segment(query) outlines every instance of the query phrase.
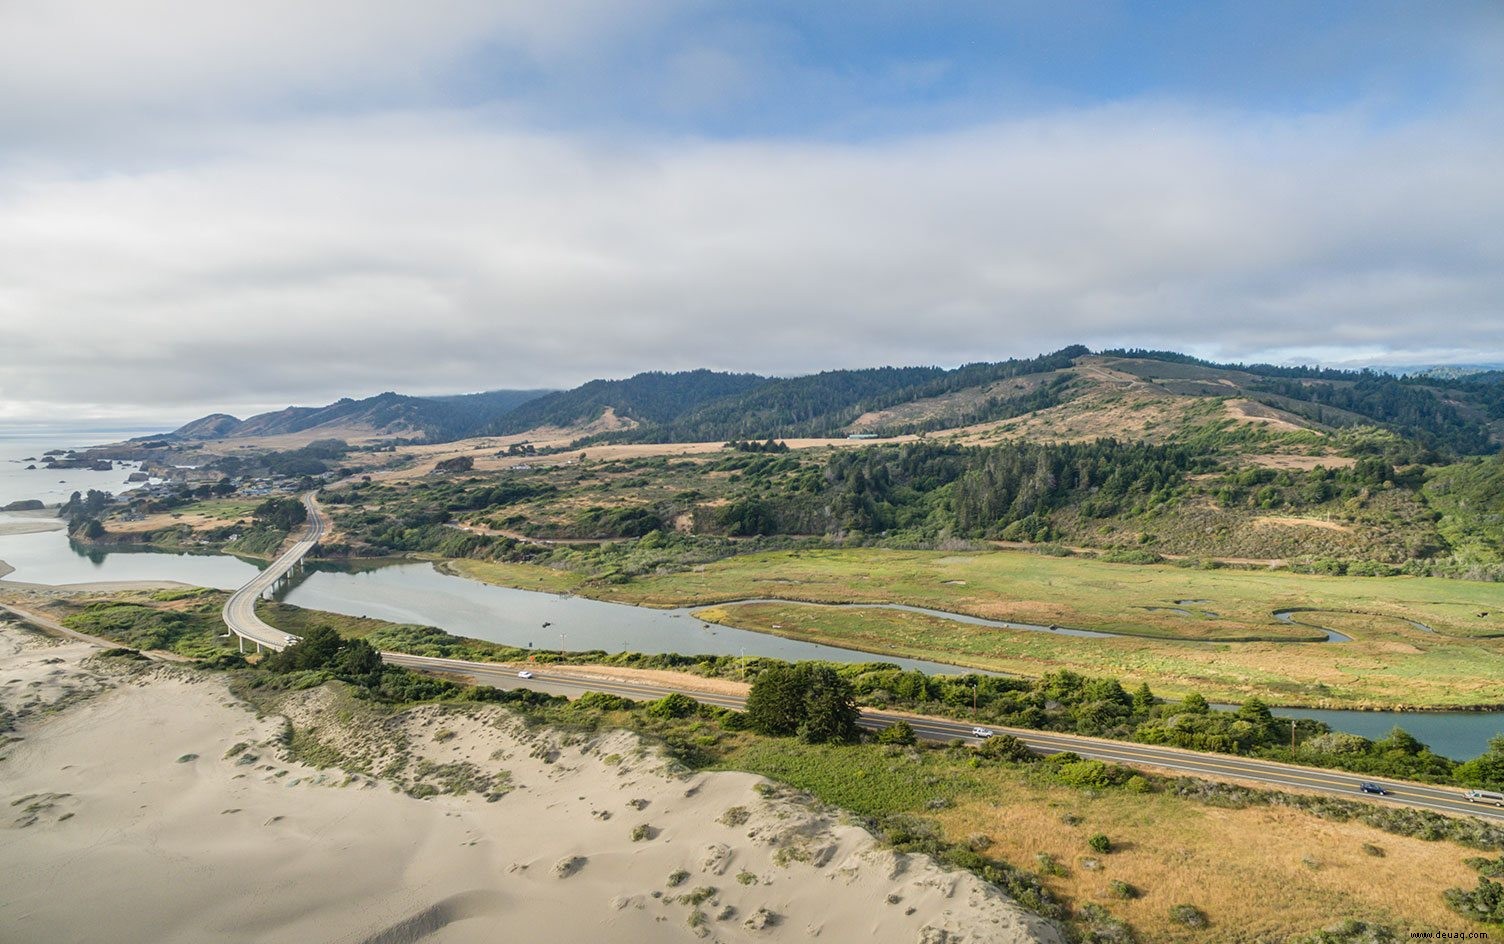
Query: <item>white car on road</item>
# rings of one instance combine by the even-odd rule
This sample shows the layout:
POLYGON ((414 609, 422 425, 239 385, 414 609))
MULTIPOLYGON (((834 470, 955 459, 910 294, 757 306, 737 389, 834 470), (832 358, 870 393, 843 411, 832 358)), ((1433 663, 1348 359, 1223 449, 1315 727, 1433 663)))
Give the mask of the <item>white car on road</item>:
POLYGON ((972 736, 979 738, 989 738, 994 736, 995 732, 989 728, 981 727, 974 727, 972 730, 972 736))
POLYGON ((518 672, 518 677, 522 679, 532 679, 535 675, 529 670, 524 669, 518 672))

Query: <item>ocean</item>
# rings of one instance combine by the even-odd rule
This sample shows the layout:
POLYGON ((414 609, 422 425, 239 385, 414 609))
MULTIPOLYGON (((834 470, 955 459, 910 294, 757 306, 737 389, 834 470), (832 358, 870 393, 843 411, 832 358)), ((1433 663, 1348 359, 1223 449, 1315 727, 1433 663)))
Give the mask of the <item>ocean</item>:
POLYGON ((117 442, 125 439, 159 432, 164 428, 34 427, 0 425, 0 506, 19 500, 40 500, 49 506, 65 502, 73 492, 91 489, 120 493, 128 488, 127 477, 139 467, 134 463, 115 463, 115 468, 108 472, 84 470, 45 470, 41 460, 45 452, 55 449, 72 449, 117 442))

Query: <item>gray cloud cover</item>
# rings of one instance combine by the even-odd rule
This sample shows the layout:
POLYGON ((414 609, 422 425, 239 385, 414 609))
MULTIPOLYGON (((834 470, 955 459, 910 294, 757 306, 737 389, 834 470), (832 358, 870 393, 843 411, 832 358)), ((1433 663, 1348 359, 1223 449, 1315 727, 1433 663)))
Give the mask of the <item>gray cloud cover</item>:
MULTIPOLYGON (((74 72, 52 38, 71 36, 67 4, 35 4, 29 33, 0 28, 0 87, 23 88, 0 105, 6 128, 0 194, 0 421, 72 411, 178 414, 372 393, 569 385, 596 376, 703 366, 782 373, 885 363, 949 363, 1027 354, 1069 343, 1172 346, 1206 354, 1411 362, 1504 359, 1503 122, 1492 100, 1391 120, 1354 105, 1302 113, 1258 112, 1147 97, 969 121, 959 126, 853 139, 562 127, 518 119, 506 98, 464 105, 430 96, 433 71, 469 54, 480 35, 530 63, 566 60, 609 40, 612 6, 557 8, 499 19, 491 4, 453 2, 368 16, 370 4, 290 4, 272 10, 276 35, 314 38, 283 43, 234 18, 205 17, 111 58, 104 50, 112 30, 165 24, 163 17, 93 24, 78 49, 106 59, 74 72), (314 88, 329 107, 270 107, 314 88), (382 96, 346 100, 379 84, 382 96)), ((732 76, 736 70, 710 56, 692 67, 732 76)))

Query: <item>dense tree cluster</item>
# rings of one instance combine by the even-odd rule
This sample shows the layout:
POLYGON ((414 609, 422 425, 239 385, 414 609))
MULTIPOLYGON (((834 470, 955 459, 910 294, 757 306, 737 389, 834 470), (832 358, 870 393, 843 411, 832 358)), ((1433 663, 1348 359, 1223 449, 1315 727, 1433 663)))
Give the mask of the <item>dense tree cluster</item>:
POLYGON ((831 457, 813 493, 802 500, 798 495, 780 496, 776 504, 784 533, 869 532, 915 528, 978 537, 1047 540, 1054 536, 1047 517, 1053 510, 1076 504, 1089 517, 1103 517, 1170 500, 1187 473, 1203 470, 1208 463, 1183 447, 1102 442, 1047 445, 1016 443, 986 448, 916 443, 840 453, 831 457))
POLYGON ((800 663, 773 667, 762 671, 754 682, 748 697, 746 712, 749 726, 760 733, 772 736, 795 735, 809 743, 850 740, 856 736, 858 713, 851 684, 830 667, 819 663, 800 663))
POLYGON ((1256 390, 1314 405, 1315 409, 1301 411, 1317 421, 1332 426, 1344 426, 1375 421, 1421 443, 1465 455, 1494 452, 1487 425, 1481 418, 1465 415, 1454 402, 1437 394, 1434 390, 1390 376, 1364 372, 1353 381, 1314 383, 1296 379, 1268 379, 1257 385, 1256 390))
POLYGON ((785 453, 789 451, 788 444, 769 436, 766 441, 748 440, 736 440, 725 443, 725 448, 744 453, 785 453))
POLYGON ((650 424, 666 423, 704 403, 743 392, 769 381, 757 375, 721 373, 703 369, 679 373, 645 372, 624 380, 595 380, 574 389, 550 394, 521 405, 499 418, 486 429, 485 434, 519 433, 542 426, 565 427, 598 419, 608 407, 617 414, 650 424))
MULTIPOLYGON (((575 389, 551 394, 523 404, 500 418, 486 431, 500 434, 519 432, 545 425, 566 426, 593 421, 609 409, 640 424, 632 429, 603 433, 593 438, 611 441, 758 441, 781 437, 844 435, 845 427, 865 413, 1026 375, 1041 375, 1071 367, 1075 358, 1090 353, 1084 346, 1073 346, 1041 357, 965 365, 951 370, 935 367, 886 367, 857 370, 837 370, 790 378, 773 378, 702 370, 672 374, 652 372, 617 381, 593 381, 575 389)), ((1054 402, 1063 385, 1051 382, 1013 396, 994 396, 955 415, 937 419, 938 423, 978 422, 1037 409, 1054 402)), ((902 425, 901 432, 936 427, 926 421, 902 425)))
POLYGON ((287 532, 302 525, 307 520, 307 510, 302 501, 296 498, 282 497, 267 499, 254 509, 252 515, 254 522, 259 526, 283 532, 287 532))

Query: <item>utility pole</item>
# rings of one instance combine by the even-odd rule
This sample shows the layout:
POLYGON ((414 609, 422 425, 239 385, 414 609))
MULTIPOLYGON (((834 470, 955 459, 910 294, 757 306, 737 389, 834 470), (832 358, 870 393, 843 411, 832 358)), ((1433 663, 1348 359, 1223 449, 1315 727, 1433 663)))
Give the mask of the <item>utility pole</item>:
POLYGON ((1291 727, 1291 745, 1292 753, 1296 748, 1296 719, 1290 719, 1291 727))
POLYGON ((978 680, 973 676, 973 713, 975 717, 978 712, 978 680))
POLYGON ((565 651, 565 633, 561 631, 560 636, 561 643, 560 648, 561 657, 565 651))

